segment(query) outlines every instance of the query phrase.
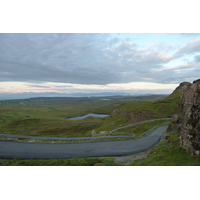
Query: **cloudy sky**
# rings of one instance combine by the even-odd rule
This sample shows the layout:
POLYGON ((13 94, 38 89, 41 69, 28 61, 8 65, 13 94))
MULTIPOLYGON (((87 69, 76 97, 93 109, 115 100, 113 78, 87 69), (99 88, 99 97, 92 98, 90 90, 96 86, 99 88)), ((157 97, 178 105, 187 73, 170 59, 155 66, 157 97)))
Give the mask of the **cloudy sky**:
POLYGON ((85 93, 100 92, 113 92, 120 91, 127 92, 131 94, 138 93, 157 93, 168 94, 173 91, 176 86, 183 81, 187 81, 191 82, 196 79, 200 78, 200 34, 162 33, 155 34, 153 33, 145 33, 141 34, 137 33, 103 34, 87 33, 63 33, 59 34, 51 33, 42 34, 14 33, 7 34, 1 32, 0 37, 0 93, 42 92, 74 93, 81 92, 85 93))

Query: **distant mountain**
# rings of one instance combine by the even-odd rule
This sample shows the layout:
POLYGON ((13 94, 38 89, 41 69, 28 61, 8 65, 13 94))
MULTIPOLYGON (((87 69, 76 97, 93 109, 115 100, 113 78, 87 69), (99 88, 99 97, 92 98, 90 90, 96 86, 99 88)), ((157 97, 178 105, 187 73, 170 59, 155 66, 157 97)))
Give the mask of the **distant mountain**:
POLYGON ((76 93, 72 94, 60 93, 53 92, 41 93, 35 93, 31 92, 29 93, 0 93, 0 100, 20 99, 28 98, 41 97, 84 97, 101 96, 117 96, 119 95, 124 96, 131 95, 127 93, 115 92, 109 92, 91 93, 76 93))
MULTIPOLYGON (((0 93, 0 100, 4 100, 21 99, 31 98, 42 97, 95 97, 112 96, 146 96, 155 95, 153 94, 142 94, 136 93, 132 94, 123 92, 108 92, 90 93, 76 93, 72 94, 60 93, 53 92, 39 93, 35 93, 31 92, 27 93, 26 92, 24 93, 0 93)), ((161 95, 165 95, 166 97, 166 94, 158 94, 161 95)), ((157 93, 156 95, 158 95, 157 93)))
POLYGON ((81 96, 79 97, 86 96, 120 96, 118 95, 123 96, 129 96, 130 94, 129 93, 119 92, 102 92, 98 93, 76 93, 72 95, 75 96, 81 96))

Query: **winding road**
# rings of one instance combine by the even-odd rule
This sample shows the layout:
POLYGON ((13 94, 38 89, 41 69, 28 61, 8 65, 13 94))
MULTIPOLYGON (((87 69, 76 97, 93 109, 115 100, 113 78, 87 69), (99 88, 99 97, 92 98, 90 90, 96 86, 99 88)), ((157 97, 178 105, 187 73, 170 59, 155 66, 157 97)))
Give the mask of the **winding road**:
POLYGON ((118 141, 111 141, 91 142, 69 143, 65 144, 61 143, 53 143, 55 144, 47 143, 30 143, 22 142, 4 141, 0 141, 0 158, 6 158, 11 159, 15 158, 28 159, 66 159, 73 158, 94 157, 117 156, 124 156, 146 151, 158 143, 162 135, 167 129, 168 126, 163 126, 156 129, 145 137, 138 139, 134 139, 118 141))
MULTIPOLYGON (((90 137, 86 137, 68 138, 47 137, 31 136, 16 135, 4 134, 0 134, 0 137, 15 138, 33 139, 50 140, 54 141, 57 140, 69 141, 76 140, 87 140, 100 139, 104 139, 121 138, 132 138, 135 136, 127 136, 123 135, 119 136, 110 136, 90 137)), ((108 132, 112 133, 118 130, 143 123, 155 121, 167 120, 171 120, 173 118, 160 118, 162 119, 157 119, 147 120, 130 124, 128 125, 122 126, 116 129, 110 131, 108 132)), ((153 130, 156 126, 151 129, 146 132, 153 130)))

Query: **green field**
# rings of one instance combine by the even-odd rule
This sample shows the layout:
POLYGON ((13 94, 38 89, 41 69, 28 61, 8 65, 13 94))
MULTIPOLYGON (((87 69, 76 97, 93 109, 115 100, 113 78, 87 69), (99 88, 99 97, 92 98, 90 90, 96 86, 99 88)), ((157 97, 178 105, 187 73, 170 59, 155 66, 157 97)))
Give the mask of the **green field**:
MULTIPOLYGON (((19 100, 1 101, 3 105, 0 105, 0 132, 6 134, 55 137, 84 137, 91 136, 91 132, 94 128, 98 132, 102 130, 106 130, 109 131, 131 123, 129 116, 130 113, 141 113, 147 111, 151 119, 167 118, 171 118, 174 112, 177 108, 180 100, 181 90, 179 90, 165 98, 164 96, 124 97, 109 97, 77 98, 38 98, 19 100), (88 117, 87 119, 73 121, 66 118, 81 116, 89 113, 104 114, 110 115, 109 117, 101 118, 88 117), (117 110, 116 115, 112 116, 113 110, 117 110)), ((138 158, 128 164, 131 166, 180 166, 178 165, 191 166, 200 165, 199 159, 194 157, 179 148, 179 134, 175 134, 172 132, 167 132, 159 143, 147 152, 144 152, 144 158, 138 158)), ((108 158, 81 158, 69 159, 47 160, 27 160, 15 159, 11 160, 5 159, 0 159, 0 165, 7 166, 82 166, 111 166, 122 165, 115 161, 117 158, 112 157, 108 158)), ((134 134, 136 138, 142 137, 142 134, 146 131, 157 125, 169 122, 169 120, 164 120, 162 121, 155 121, 137 125, 122 129, 113 133, 113 135, 130 135, 134 134)))
MULTIPOLYGON (((91 130, 101 127, 106 118, 101 118, 89 117, 82 120, 68 120, 68 118, 84 115, 90 113, 102 114, 106 114, 110 115, 113 111, 113 110, 118 109, 124 105, 128 102, 136 101, 140 100, 147 99, 146 96, 138 98, 133 96, 129 97, 130 96, 124 97, 117 96, 115 97, 105 97, 99 98, 95 97, 91 98, 36 98, 22 100, 18 100, 2 101, 3 105, 0 105, 0 130, 1 134, 9 134, 20 135, 33 136, 56 137, 86 137, 91 136, 91 130)), ((164 96, 156 96, 148 96, 149 100, 152 100, 164 98, 164 96)))

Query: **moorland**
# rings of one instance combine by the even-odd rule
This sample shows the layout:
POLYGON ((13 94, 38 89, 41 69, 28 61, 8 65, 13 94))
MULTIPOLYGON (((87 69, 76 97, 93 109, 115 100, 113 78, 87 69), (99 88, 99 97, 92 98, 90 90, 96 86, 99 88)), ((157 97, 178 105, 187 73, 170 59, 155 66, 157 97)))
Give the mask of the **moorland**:
POLYGON ((164 98, 166 96, 154 95, 152 96, 142 96, 140 97, 128 96, 98 97, 90 97, 72 98, 68 97, 64 98, 33 98, 29 99, 15 100, 1 101, 0 110, 0 130, 1 134, 27 135, 30 136, 58 137, 86 137, 91 136, 91 131, 100 127, 105 123, 106 118, 96 117, 88 117, 82 120, 69 120, 69 118, 86 115, 87 113, 104 114, 111 115, 113 111, 122 107, 128 102, 138 101, 142 101, 146 100, 150 101, 164 98))

